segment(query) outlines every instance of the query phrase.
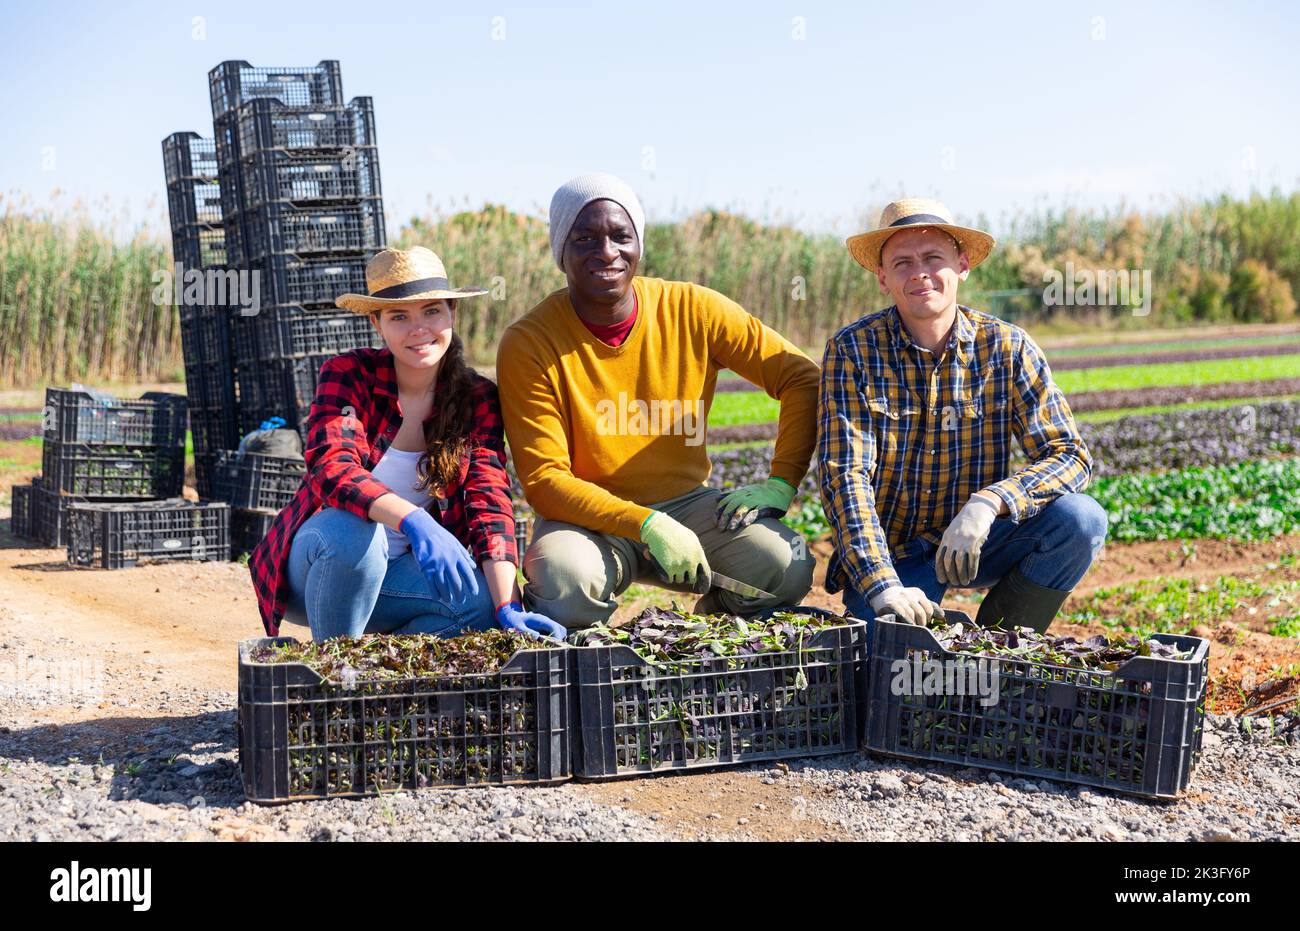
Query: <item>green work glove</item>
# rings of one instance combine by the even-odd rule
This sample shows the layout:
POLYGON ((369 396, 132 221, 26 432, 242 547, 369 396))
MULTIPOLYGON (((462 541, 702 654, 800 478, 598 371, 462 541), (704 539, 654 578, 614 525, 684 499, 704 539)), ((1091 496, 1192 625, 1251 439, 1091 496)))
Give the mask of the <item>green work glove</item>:
POLYGON ((694 584, 700 577, 699 572, 708 578, 711 573, 702 545, 695 533, 663 512, 653 511, 641 525, 641 541, 647 546, 651 557, 662 569, 670 582, 677 584, 694 584))
POLYGON ((796 493, 795 487, 782 479, 773 477, 760 484, 744 485, 720 499, 715 517, 720 530, 735 530, 753 523, 758 517, 767 515, 780 516, 786 513, 796 493))

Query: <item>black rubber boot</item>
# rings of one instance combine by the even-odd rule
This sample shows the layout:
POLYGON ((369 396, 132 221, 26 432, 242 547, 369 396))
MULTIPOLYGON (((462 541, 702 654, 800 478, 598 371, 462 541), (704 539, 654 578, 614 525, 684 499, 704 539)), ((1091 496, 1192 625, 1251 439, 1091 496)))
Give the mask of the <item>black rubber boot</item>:
POLYGON ((975 622, 980 626, 988 627, 1001 626, 1005 629, 1016 627, 1027 627, 1044 634, 1070 592, 1040 586, 1022 575, 1018 569, 1012 569, 991 588, 980 605, 975 622))

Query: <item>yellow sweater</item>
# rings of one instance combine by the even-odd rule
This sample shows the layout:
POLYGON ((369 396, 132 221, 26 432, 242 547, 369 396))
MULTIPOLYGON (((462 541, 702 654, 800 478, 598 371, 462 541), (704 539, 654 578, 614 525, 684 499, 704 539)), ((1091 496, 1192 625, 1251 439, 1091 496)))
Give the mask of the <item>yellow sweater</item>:
POLYGON ((575 314, 566 289, 553 293, 507 329, 498 347, 497 376, 506 430, 516 470, 529 504, 544 518, 572 523, 599 532, 637 539, 650 504, 680 496, 703 484, 711 471, 704 434, 719 369, 731 369, 782 402, 771 474, 797 486, 806 473, 816 441, 819 367, 795 346, 720 293, 694 284, 634 277, 639 313, 624 343, 614 348, 598 340, 575 314))

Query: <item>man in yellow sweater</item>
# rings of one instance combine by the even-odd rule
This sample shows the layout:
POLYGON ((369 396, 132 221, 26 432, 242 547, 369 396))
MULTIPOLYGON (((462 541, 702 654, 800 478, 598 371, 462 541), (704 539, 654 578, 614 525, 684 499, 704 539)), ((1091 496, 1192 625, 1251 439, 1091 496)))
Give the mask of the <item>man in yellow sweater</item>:
POLYGON ((573 179, 557 191, 550 207, 550 246, 569 286, 549 296, 505 331, 498 350, 497 375, 508 440, 525 495, 539 517, 524 562, 526 605, 573 628, 606 621, 618 605, 616 599, 633 581, 660 582, 677 591, 704 591, 710 573, 716 571, 769 593, 773 598, 748 597, 713 587, 697 602, 696 611, 750 613, 769 607, 797 604, 810 589, 814 561, 803 538, 780 522, 808 468, 815 443, 819 368, 808 356, 723 295, 698 285, 635 276, 643 249, 644 211, 628 185, 610 175, 590 174, 573 179), (770 479, 725 494, 704 484, 711 467, 705 440, 707 419, 720 369, 732 369, 782 402, 770 479))

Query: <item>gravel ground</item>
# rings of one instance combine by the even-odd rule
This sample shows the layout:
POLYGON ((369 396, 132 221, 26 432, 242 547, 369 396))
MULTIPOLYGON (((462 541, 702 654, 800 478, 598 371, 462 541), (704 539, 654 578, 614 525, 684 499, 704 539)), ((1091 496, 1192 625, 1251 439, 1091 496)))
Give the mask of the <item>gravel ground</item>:
MULTIPOLYGON (((131 747, 98 759, 67 753, 63 746, 83 743, 97 724, 0 730, 0 840, 79 840, 624 840, 745 838, 745 818, 714 831, 679 833, 641 814, 591 800, 582 785, 532 789, 503 788, 404 792, 381 798, 308 802, 269 807, 245 803, 240 786, 234 735, 234 711, 228 707, 159 725, 131 738, 131 747)), ((967 769, 912 766, 895 760, 849 755, 746 770, 744 776, 793 801, 793 816, 812 838, 822 829, 866 840, 1300 840, 1300 729, 1294 720, 1278 719, 1271 734, 1265 721, 1244 732, 1239 719, 1214 717, 1207 732, 1205 752, 1188 798, 1177 803, 1156 803, 1044 781, 1034 782, 967 769)))
POLYGON ((976 769, 913 766, 882 758, 856 756, 804 761, 768 770, 762 779, 798 788, 797 815, 837 825, 863 840, 1037 841, 1054 840, 1165 841, 1300 840, 1300 721, 1293 717, 1254 721, 1224 716, 1209 716, 1200 760, 1187 795, 1179 802, 1158 802, 1044 780, 1032 781, 976 769))
MULTIPOLYGON (((554 788, 430 790, 373 798, 258 806, 244 801, 239 779, 233 693, 166 686, 160 671, 107 664, 87 697, 53 703, 31 665, 39 654, 10 633, 0 643, 0 667, 27 670, 25 681, 10 673, 0 692, 0 840, 557 840, 748 839, 757 837, 747 807, 790 811, 800 837, 887 840, 1075 839, 1130 840, 1300 839, 1300 721, 1293 717, 1254 721, 1211 716, 1190 795, 1177 803, 1155 803, 1048 782, 1035 783, 970 769, 924 766, 856 754, 728 771, 724 778, 744 780, 746 812, 725 804, 741 793, 723 792, 723 802, 709 801, 703 827, 677 817, 702 790, 724 787, 723 776, 704 774, 617 783, 626 798, 577 783, 554 788), (664 811, 630 810, 638 790, 653 789, 664 811)), ((44 646, 68 648, 74 641, 55 636, 44 646)))
POLYGON ((96 723, 0 730, 0 840, 313 840, 320 841, 389 840, 575 840, 654 839, 660 835, 651 820, 627 811, 591 803, 576 788, 435 790, 359 800, 343 799, 263 807, 244 801, 238 766, 233 695, 206 696, 214 710, 171 720, 130 736, 120 750, 92 756, 66 752, 65 746, 82 747, 104 733, 96 723))

